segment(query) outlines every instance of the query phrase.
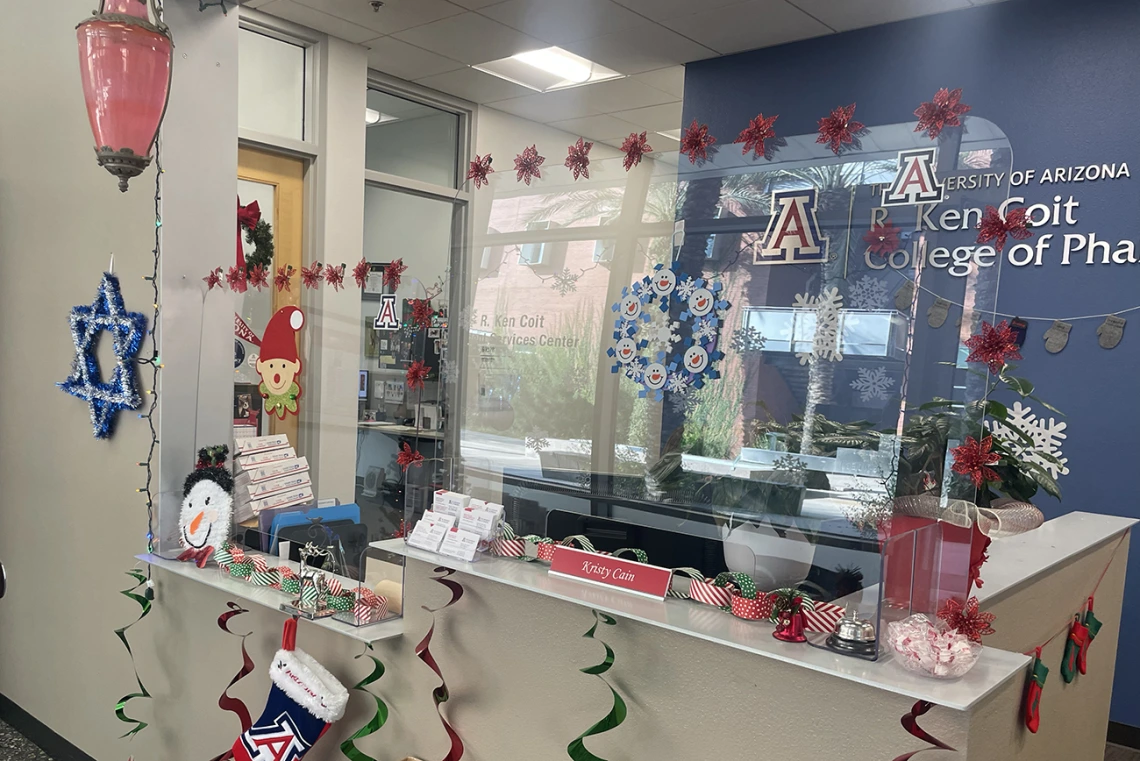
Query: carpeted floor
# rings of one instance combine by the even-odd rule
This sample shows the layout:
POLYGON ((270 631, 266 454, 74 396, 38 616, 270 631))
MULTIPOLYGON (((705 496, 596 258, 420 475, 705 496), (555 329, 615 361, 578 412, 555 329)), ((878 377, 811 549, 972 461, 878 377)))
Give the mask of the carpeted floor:
POLYGON ((51 761, 50 757, 4 722, 0 721, 0 761, 51 761))

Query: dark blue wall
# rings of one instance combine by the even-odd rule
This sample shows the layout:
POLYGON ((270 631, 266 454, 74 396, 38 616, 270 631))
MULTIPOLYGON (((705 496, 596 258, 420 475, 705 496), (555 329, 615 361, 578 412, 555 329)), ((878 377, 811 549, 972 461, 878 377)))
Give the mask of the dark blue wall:
MULTIPOLYGON (((1140 7, 1137 0, 1016 0, 691 64, 687 68, 683 124, 706 121, 722 145, 731 141, 757 112, 781 114, 776 126, 780 135, 813 134, 818 120, 835 106, 858 102, 857 118, 870 126, 913 121, 913 110, 941 87, 962 87, 973 114, 990 120, 1004 131, 1013 147, 1015 170, 1068 166, 1127 161, 1135 179, 1056 185, 1029 184, 1012 192, 1033 204, 1072 194, 1080 201, 1077 226, 1046 229, 1057 234, 1095 231, 1099 240, 1140 239, 1140 7)), ((1036 381, 1040 395, 1066 413, 1070 475, 1062 476, 1063 504, 1042 495, 1037 502, 1050 518, 1074 510, 1140 517, 1140 465, 1140 311, 1131 313, 1122 342, 1111 352, 1098 346, 1096 331, 1102 320, 1076 321, 1066 350, 1054 356, 1044 350, 1042 335, 1049 325, 1031 322, 1020 373, 1036 381)), ((1056 235, 1043 267, 1014 268, 1003 264, 998 308, 1005 313, 1057 317, 1107 312, 1140 305, 1140 265, 1085 265, 1083 256, 1068 266, 1060 266, 1061 235, 1056 235)), ((1131 647, 1128 632, 1140 631, 1140 550, 1133 548, 1112 706, 1112 720, 1140 727, 1140 655, 1131 647)))

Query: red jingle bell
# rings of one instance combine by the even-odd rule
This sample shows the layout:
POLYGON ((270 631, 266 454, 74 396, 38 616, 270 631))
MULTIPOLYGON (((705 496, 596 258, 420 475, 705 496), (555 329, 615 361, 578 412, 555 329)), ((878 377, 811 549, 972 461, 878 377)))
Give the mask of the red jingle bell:
POLYGON ((805 634, 805 616, 801 610, 791 611, 785 610, 780 612, 778 621, 772 637, 785 642, 802 643, 807 641, 805 634))

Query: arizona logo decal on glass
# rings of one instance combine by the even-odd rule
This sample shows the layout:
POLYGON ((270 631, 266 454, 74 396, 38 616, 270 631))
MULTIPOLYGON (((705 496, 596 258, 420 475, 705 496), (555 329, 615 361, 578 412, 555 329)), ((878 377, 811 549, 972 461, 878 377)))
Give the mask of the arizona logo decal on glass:
POLYGON ((827 261, 829 240, 822 236, 816 215, 817 193, 815 189, 778 191, 772 195, 771 217, 765 235, 753 247, 754 265, 813 263, 827 261))
POLYGON ((938 148, 932 147, 923 149, 905 150, 898 153, 898 170, 891 184, 882 191, 881 205, 885 207, 908 206, 929 203, 940 203, 945 200, 945 192, 943 184, 938 180, 935 172, 938 148))
POLYGON ((392 293, 386 293, 381 295, 381 304, 373 324, 375 330, 393 331, 400 329, 400 322, 396 312, 396 295, 392 293))

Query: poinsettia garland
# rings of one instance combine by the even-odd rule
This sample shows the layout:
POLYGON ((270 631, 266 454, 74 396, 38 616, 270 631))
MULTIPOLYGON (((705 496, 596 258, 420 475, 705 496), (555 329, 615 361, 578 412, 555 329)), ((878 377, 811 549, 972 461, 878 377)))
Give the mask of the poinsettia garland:
POLYGON ((961 600, 953 598, 947 600, 937 613, 937 617, 946 623, 948 628, 956 630, 972 642, 981 643, 983 636, 994 634, 995 630, 992 625, 996 617, 992 613, 980 611, 978 598, 972 597, 963 604, 961 600))
POLYGON ((742 155, 747 155, 751 150, 756 158, 763 157, 768 158, 768 151, 765 144, 767 140, 776 138, 776 134, 773 126, 779 115, 766 118, 762 112, 750 121, 749 126, 741 132, 736 141, 743 144, 742 155))
POLYGON ((853 103, 846 107, 837 107, 832 110, 830 115, 819 119, 817 143, 827 144, 835 155, 839 155, 844 146, 850 145, 857 146, 857 139, 865 131, 865 124, 853 119, 857 104, 853 103))
POLYGON ((979 363, 986 364, 991 374, 999 374, 1010 359, 1022 360, 1014 333, 1008 322, 1003 320, 995 326, 983 320, 981 331, 965 341, 965 346, 971 350, 967 358, 967 363, 979 363))
POLYGON ((716 142, 716 138, 709 133, 709 128, 707 124, 699 124, 694 118, 690 125, 683 134, 681 139, 680 152, 688 157, 691 164, 695 164, 699 160, 703 162, 708 159, 708 151, 716 142))
POLYGON ((643 157, 653 151, 652 147, 647 141, 647 132, 644 131, 639 134, 635 132, 630 133, 624 140, 620 149, 624 155, 623 164, 623 168, 628 172, 634 167, 639 165, 643 157))
POLYGON ((423 454, 411 448, 407 442, 402 442, 400 451, 397 456, 397 462, 405 474, 410 466, 421 467, 424 460, 423 454))
POLYGON ((410 390, 423 389, 425 385, 425 381, 431 369, 422 361, 416 360, 409 365, 406 372, 406 385, 410 390))
POLYGON ((1010 209, 1003 218, 999 210, 992 206, 987 206, 984 214, 977 227, 979 231, 977 242, 980 246, 994 240, 998 253, 1002 252, 1007 241, 1007 236, 1015 239, 1022 240, 1030 237, 1034 234, 1028 228, 1027 208, 1010 209))
POLYGON ((954 127, 961 126, 961 117, 971 110, 971 106, 961 103, 962 89, 958 88, 952 91, 946 88, 940 88, 931 101, 922 103, 914 113, 918 118, 918 124, 914 131, 919 132, 926 131, 930 139, 937 139, 945 127, 954 127))

